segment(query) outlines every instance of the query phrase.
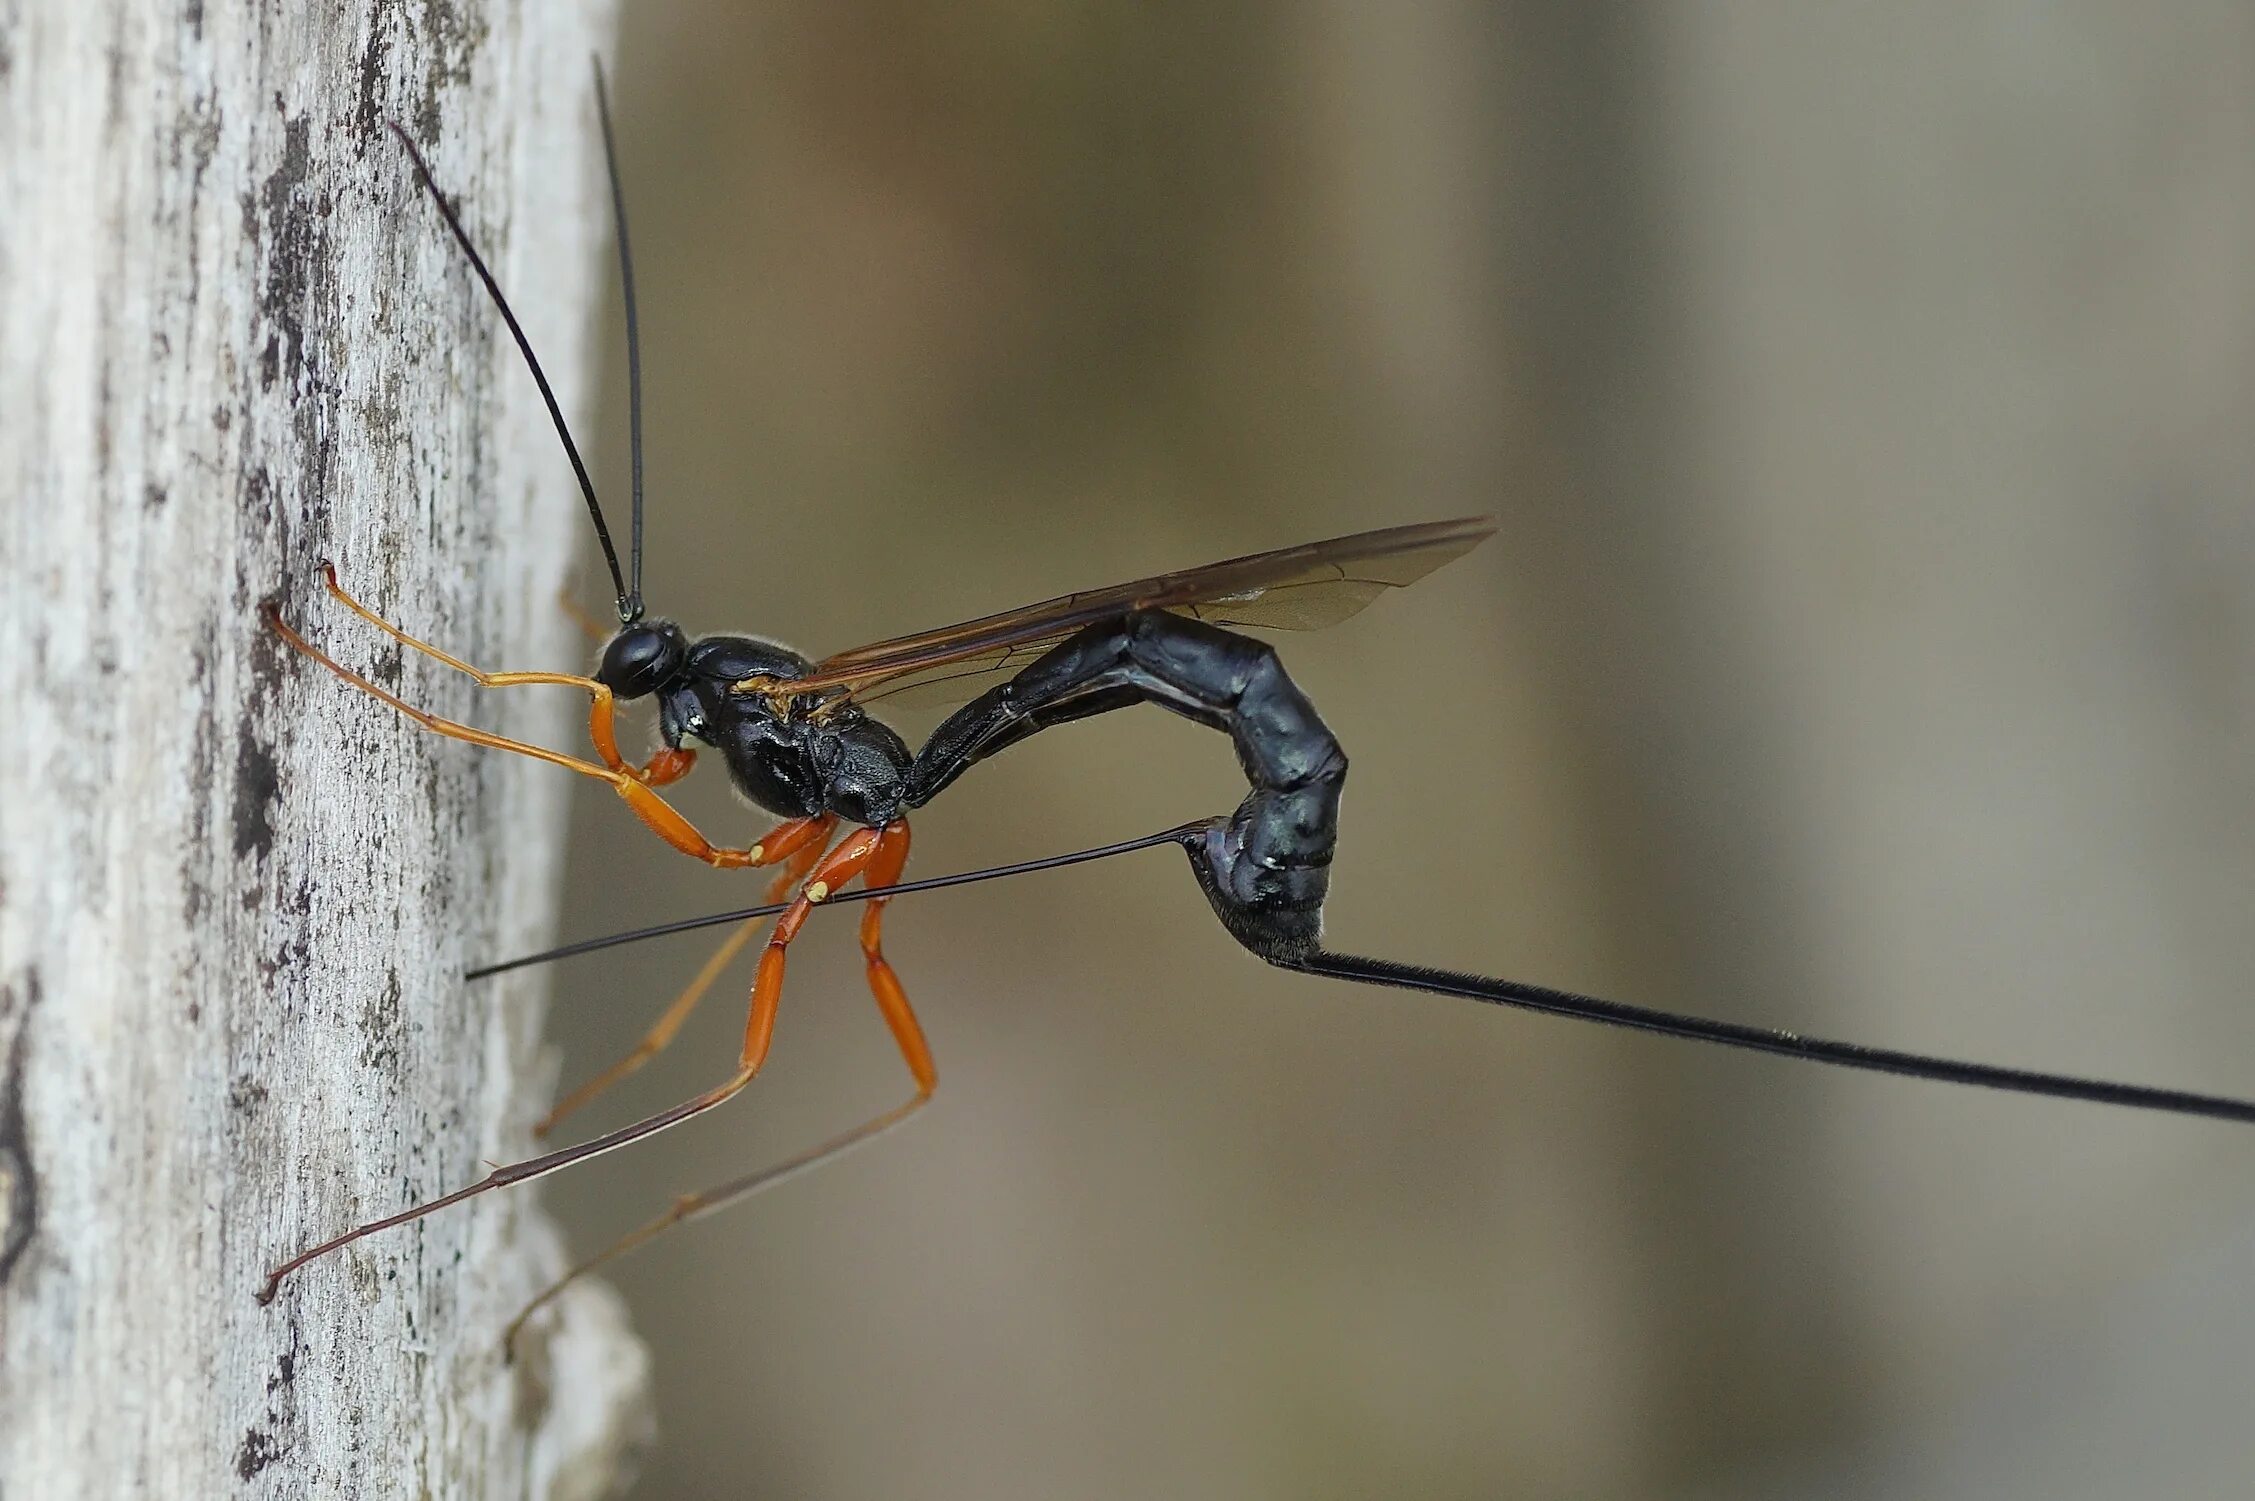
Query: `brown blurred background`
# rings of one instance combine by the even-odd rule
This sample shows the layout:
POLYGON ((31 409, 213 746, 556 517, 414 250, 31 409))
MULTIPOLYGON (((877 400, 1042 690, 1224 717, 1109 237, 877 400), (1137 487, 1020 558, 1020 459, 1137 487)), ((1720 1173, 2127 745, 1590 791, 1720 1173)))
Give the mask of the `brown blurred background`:
MULTIPOLYGON (((1492 511, 1499 538, 1336 632, 1279 642, 1355 760, 1330 924, 1337 945, 1883 1044, 2242 1094, 2255 1092, 2255 504, 2255 15, 2239 4, 1910 7, 778 2, 647 1, 626 12, 617 83, 649 359, 650 595, 692 629, 769 632, 816 654, 1113 579, 1372 526, 1492 511)), ((889 946, 940 1054, 940 1100, 902 1135, 623 1263, 617 1277, 658 1357, 663 1441, 639 1493, 655 1497, 2088 1497, 2244 1495, 2255 1469, 2255 1141, 2244 1130, 1847 1075, 1269 972, 1232 946, 1172 854, 899 902, 889 946)), ((818 919, 798 949, 772 1069, 723 1117, 572 1174, 552 1191, 583 1246, 894 1102, 906 1083, 862 986, 847 922, 818 919)), ((1243 791, 1219 737, 1143 710, 1049 733, 974 772, 917 821, 917 874, 1112 840, 1232 806, 1243 791)), ((580 807, 566 933, 737 904, 753 887, 670 856, 598 793, 580 807)), ((689 938, 565 968, 555 1017, 571 1081, 620 1053, 709 948, 689 938)), ((583 1124, 622 1120, 712 1082, 734 1056, 747 968, 664 1058, 583 1124)), ((723 830, 754 829, 711 765, 685 800, 723 830)), ((607 472, 624 474, 624 369, 607 378, 607 472)))

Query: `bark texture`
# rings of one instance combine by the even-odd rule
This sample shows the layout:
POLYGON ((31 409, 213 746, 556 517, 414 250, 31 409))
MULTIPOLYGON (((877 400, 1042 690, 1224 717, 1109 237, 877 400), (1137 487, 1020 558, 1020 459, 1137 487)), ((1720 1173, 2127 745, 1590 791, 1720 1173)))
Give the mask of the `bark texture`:
POLYGON ((554 1231, 525 1193, 498 1193, 313 1264, 268 1308, 253 1302, 265 1269, 311 1241, 480 1177, 482 1160, 520 1157, 545 1086, 536 984, 465 988, 463 963, 541 937, 552 909, 563 775, 427 736, 283 650, 258 621, 269 598, 342 658, 432 709, 538 739, 569 733, 569 701, 540 689, 497 695, 398 651, 321 598, 313 569, 325 557, 384 615, 484 666, 566 665, 578 654, 553 601, 585 521, 531 383, 383 124, 396 117, 427 149, 572 405, 589 357, 605 227, 587 56, 608 40, 608 0, 297 8, 0 0, 0 695, 13 735, 0 767, 0 1494, 15 1496, 601 1495, 644 1426, 646 1360, 607 1289, 572 1296, 518 1366, 503 1361, 501 1328, 562 1261, 554 1231))

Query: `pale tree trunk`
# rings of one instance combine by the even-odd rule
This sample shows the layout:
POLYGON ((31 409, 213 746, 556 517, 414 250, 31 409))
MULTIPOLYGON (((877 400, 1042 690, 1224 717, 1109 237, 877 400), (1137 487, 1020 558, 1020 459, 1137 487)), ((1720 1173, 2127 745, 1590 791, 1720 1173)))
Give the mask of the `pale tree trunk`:
POLYGON ((572 1295, 517 1366, 503 1360, 502 1327, 562 1261, 555 1234, 526 1193, 497 1193, 313 1264, 265 1308, 253 1301, 266 1268, 312 1240, 480 1177, 482 1160, 522 1156, 544 1088, 536 986, 465 987, 463 964, 539 938, 553 901, 563 773, 430 737, 282 649, 258 619, 269 598, 340 656, 437 711, 544 740, 570 731, 567 693, 491 693, 393 648, 320 597, 313 568, 325 556, 382 613, 486 666, 559 666, 580 658, 554 600, 586 522, 532 386, 383 124, 396 117, 421 141, 515 299, 570 406, 586 382, 606 233, 588 56, 608 39, 608 0, 457 0, 449 6, 152 6, 125 0, 0 0, 0 705, 10 740, 0 764, 0 1492, 14 1498, 250 1495, 579 1496, 607 1491, 645 1421, 646 1360, 607 1290, 572 1295))

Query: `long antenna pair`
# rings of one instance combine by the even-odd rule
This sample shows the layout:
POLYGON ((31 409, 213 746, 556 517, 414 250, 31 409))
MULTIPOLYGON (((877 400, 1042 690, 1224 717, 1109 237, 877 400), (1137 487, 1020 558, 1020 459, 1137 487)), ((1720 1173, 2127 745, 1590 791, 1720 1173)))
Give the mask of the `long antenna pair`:
POLYGON ((629 360, 632 494, 630 572, 624 575, 591 477, 549 381, 519 321, 496 280, 443 193, 422 153, 398 120, 387 124, 405 148, 425 189, 504 320, 535 381, 577 478, 616 592, 617 611, 623 627, 643 617, 642 574, 644 519, 644 476, 641 368, 636 297, 626 210, 603 69, 596 58, 594 74, 621 274, 629 360))
MULTIPOLYGON (((1367 985, 1432 993, 1816 1063, 2000 1091, 2255 1124, 2255 1102, 2200 1093, 2041 1072, 1808 1037, 1799 1033, 1699 1018, 1517 981, 1316 950, 1296 957, 1268 959, 1279 968, 1367 985)), ((1202 820, 1145 836, 1071 853, 871 889, 832 893, 824 905, 904 895, 1082 864, 1171 843, 1191 853, 1211 825, 1202 820)), ((580 941, 468 971, 470 981, 639 941, 778 914, 789 904, 778 903, 711 914, 580 941)))

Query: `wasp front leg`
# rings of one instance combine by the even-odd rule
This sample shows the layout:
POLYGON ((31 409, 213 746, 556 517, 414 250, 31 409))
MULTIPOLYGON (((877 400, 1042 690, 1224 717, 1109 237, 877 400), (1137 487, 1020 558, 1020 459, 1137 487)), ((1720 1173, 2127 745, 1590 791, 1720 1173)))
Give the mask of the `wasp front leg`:
POLYGON ((327 588, 349 608, 401 642, 471 677, 485 687, 548 685, 575 687, 590 694, 590 737, 601 761, 590 761, 439 717, 416 707, 331 658, 283 621, 277 608, 269 604, 265 612, 269 625, 288 645, 350 685, 387 704, 434 734, 540 760, 607 783, 636 816, 675 849, 720 869, 764 864, 765 843, 743 848, 717 845, 653 790, 680 779, 695 764, 692 751, 662 748, 645 767, 630 765, 618 751, 615 724, 615 698, 610 688, 598 680, 575 675, 533 672, 487 673, 398 630, 350 597, 336 581, 333 568, 322 565, 327 588))

